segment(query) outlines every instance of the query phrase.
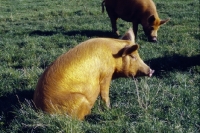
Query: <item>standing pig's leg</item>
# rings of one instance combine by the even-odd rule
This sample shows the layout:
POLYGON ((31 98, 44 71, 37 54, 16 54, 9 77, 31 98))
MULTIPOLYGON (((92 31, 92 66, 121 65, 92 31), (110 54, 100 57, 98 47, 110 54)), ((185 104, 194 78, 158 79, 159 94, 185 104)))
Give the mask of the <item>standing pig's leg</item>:
POLYGON ((102 99, 105 103, 108 108, 110 108, 110 101, 109 94, 109 90, 111 79, 111 77, 106 77, 108 78, 105 78, 101 81, 100 86, 100 94, 102 99))
POLYGON ((117 29, 117 20, 118 18, 115 12, 114 12, 108 8, 106 8, 107 12, 111 22, 112 27, 112 31, 115 35, 119 36, 120 35, 118 30, 117 29))
POLYGON ((136 39, 137 37, 138 25, 138 23, 136 22, 132 22, 133 26, 133 31, 134 33, 136 39))
POLYGON ((115 34, 113 35, 120 36, 120 34, 118 30, 117 29, 117 24, 116 26, 117 18, 111 18, 112 32, 115 34))

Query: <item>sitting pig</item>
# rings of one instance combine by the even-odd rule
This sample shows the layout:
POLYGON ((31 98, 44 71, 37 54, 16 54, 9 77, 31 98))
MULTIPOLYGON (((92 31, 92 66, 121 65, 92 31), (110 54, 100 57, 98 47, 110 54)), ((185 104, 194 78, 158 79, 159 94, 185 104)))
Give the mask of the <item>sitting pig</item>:
POLYGON ((147 76, 151 77, 154 71, 150 69, 150 67, 145 64, 140 57, 137 50, 139 46, 135 44, 134 35, 131 28, 122 38, 122 40, 118 39, 104 38, 97 38, 91 39, 81 43, 75 47, 59 57, 47 68, 41 76, 37 84, 36 89, 34 93, 34 102, 37 108, 42 110, 48 113, 53 113, 66 114, 75 118, 82 120, 86 115, 90 114, 92 108, 99 94, 108 108, 109 106, 110 108, 109 90, 110 83, 113 78, 124 77, 128 77, 147 76))
POLYGON ((141 24, 145 33, 145 34, 150 42, 156 42, 157 40, 157 32, 160 26, 168 21, 169 21, 169 19, 165 20, 160 20, 160 19, 156 10, 156 7, 153 1, 151 0, 108 0, 104 0, 102 3, 102 13, 104 10, 104 4, 105 6, 109 17, 110 17, 112 28, 112 32, 115 34, 119 35, 116 24, 117 19, 120 18, 126 21, 131 22, 132 22, 135 36, 137 36, 138 24, 141 24))

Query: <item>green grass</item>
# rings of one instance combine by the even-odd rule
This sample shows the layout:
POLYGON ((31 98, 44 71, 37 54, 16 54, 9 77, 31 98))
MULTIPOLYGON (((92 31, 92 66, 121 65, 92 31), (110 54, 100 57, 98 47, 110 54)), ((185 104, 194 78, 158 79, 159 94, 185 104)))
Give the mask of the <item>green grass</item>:
MULTIPOLYGON (((129 133, 158 132, 193 133, 200 132, 200 123, 199 116, 200 112, 199 105, 200 74, 199 15, 199 1, 195 0, 180 0, 176 1, 172 0, 154 0, 157 6, 159 16, 164 19, 171 18, 171 20, 158 31, 158 43, 149 43, 142 30, 141 25, 139 28, 137 42, 140 46, 139 52, 142 59, 156 71, 152 78, 143 77, 134 81, 131 79, 118 79, 113 81, 110 88, 111 109, 105 109, 99 97, 98 98, 90 116, 87 117, 85 121, 79 121, 73 120, 67 116, 51 115, 35 111, 32 102, 33 93, 39 77, 47 66, 60 55, 81 42, 93 37, 112 37, 111 30, 110 21, 106 13, 101 14, 101 0, 75 0, 71 1, 59 0, 11 0, 1 0, 0 5, 0 91, 0 132, 51 132, 49 133, 61 132, 80 133, 78 132, 93 133, 120 133, 125 132, 129 133)), ((132 24, 118 19, 118 29, 122 35, 132 24)))

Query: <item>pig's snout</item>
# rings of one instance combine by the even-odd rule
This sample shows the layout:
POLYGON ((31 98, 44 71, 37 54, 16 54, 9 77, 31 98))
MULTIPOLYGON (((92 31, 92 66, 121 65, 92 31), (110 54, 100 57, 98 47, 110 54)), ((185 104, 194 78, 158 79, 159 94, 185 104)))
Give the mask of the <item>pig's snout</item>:
POLYGON ((138 71, 137 71, 136 75, 133 76, 134 78, 142 76, 146 76, 151 77, 155 71, 151 69, 149 67, 146 69, 141 69, 138 71))
POLYGON ((151 77, 155 71, 155 70, 150 69, 149 75, 147 76, 151 77))
POLYGON ((151 35, 150 37, 148 37, 149 42, 157 42, 157 37, 155 36, 152 37, 151 35))

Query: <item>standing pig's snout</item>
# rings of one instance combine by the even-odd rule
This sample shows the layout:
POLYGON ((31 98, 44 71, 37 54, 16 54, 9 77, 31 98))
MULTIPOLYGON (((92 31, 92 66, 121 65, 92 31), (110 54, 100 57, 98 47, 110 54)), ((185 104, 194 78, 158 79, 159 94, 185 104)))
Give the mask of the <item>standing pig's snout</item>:
POLYGON ((150 36, 148 40, 151 42, 157 42, 157 37, 156 36, 152 37, 150 36))
POLYGON ((150 69, 149 76, 150 78, 152 76, 155 71, 155 70, 150 69))

